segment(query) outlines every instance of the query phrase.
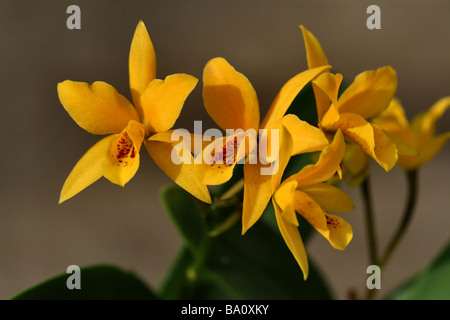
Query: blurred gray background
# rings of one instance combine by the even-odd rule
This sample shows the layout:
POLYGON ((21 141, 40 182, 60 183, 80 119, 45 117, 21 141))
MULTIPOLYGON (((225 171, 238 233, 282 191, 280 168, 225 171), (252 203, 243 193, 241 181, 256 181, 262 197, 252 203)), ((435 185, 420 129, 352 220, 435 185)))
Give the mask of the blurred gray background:
MULTIPOLYGON (((128 54, 133 32, 139 20, 144 20, 154 44, 158 61, 157 77, 162 78, 172 73, 185 72, 201 79, 203 66, 211 57, 222 56, 248 77, 257 91, 263 116, 284 81, 307 67, 303 42, 298 25, 303 24, 318 37, 332 65, 350 82, 358 72, 390 64, 397 70, 399 82, 397 96, 401 99, 409 117, 429 107, 438 99, 450 94, 450 25, 448 0, 396 0, 376 1, 381 9, 381 30, 368 30, 366 9, 374 1, 356 0, 329 0, 163 1, 40 1, 0 0, 0 151, 0 299, 7 299, 22 290, 56 274, 64 273, 68 265, 76 264, 80 266, 108 262, 136 272, 152 285, 157 286, 180 246, 180 238, 158 199, 158 189, 170 181, 156 166, 143 149, 139 172, 124 189, 102 179, 63 205, 57 204, 61 187, 69 172, 84 152, 100 138, 89 134, 76 125, 60 104, 56 92, 57 83, 66 79, 90 82, 98 80, 106 81, 129 99, 128 54), (68 30, 66 9, 71 3, 81 7, 81 30, 68 30)), ((382 275, 382 295, 415 273, 440 251, 449 239, 450 148, 448 144, 436 159, 421 170, 421 194, 413 222, 390 264, 382 275)), ((345 252, 336 251, 318 234, 308 245, 308 253, 320 266, 338 299, 347 299, 349 290, 363 291, 367 277, 368 258, 360 190, 345 188, 358 207, 344 216, 353 226, 354 238, 345 252)), ((399 168, 387 174, 374 165, 373 185, 378 236, 382 248, 397 225, 405 199, 405 179, 399 168)), ((192 129, 194 120, 204 120, 204 128, 213 127, 202 105, 200 83, 188 99, 176 127, 192 129)), ((450 111, 439 122, 438 131, 450 130, 450 115, 450 111)))

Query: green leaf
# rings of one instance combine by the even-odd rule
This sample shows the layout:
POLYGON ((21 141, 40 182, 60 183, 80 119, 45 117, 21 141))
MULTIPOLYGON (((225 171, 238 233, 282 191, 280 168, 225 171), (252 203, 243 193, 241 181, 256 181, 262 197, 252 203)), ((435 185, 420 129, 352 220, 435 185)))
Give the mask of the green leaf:
POLYGON ((185 243, 191 250, 195 250, 200 243, 203 231, 203 221, 201 213, 207 210, 206 205, 194 198, 190 196, 187 192, 171 184, 170 185, 163 187, 160 194, 160 197, 166 210, 180 233, 185 243))
POLYGON ((171 268, 166 274, 159 289, 159 296, 167 300, 174 300, 186 298, 190 289, 191 283, 187 276, 187 272, 189 268, 193 263, 194 260, 190 250, 185 247, 183 247, 180 251, 177 258, 173 263, 171 268))
POLYGON ((300 154, 292 156, 283 174, 283 180, 299 172, 303 167, 312 163, 313 155, 315 155, 319 153, 317 152, 310 152, 312 153, 308 153, 300 154))
MULTIPOLYGON (((310 261, 310 274, 308 280, 304 282, 301 270, 285 244, 278 230, 264 219, 259 220, 243 237, 241 233, 241 225, 240 220, 223 233, 212 238, 208 232, 212 229, 206 218, 202 219, 201 214, 197 211, 191 196, 177 186, 173 185, 164 189, 163 197, 171 197, 173 203, 175 199, 184 205, 171 205, 169 213, 179 227, 185 235, 186 247, 181 250, 179 257, 172 268, 166 276, 160 288, 160 296, 165 299, 330 299, 331 295, 324 280, 312 261, 310 261), (204 230, 200 235, 195 237, 196 248, 192 250, 188 248, 193 245, 191 230, 204 230), (188 221, 188 227, 181 226, 188 221), (175 207, 180 211, 174 212, 175 207)), ((206 215, 214 214, 210 212, 206 215)))
POLYGON ((279 233, 260 221, 253 226, 243 237, 240 233, 240 225, 235 226, 215 241, 216 245, 208 262, 206 278, 216 285, 224 296, 218 297, 206 295, 206 298, 252 299, 329 299, 331 296, 323 280, 310 258, 310 274, 308 280, 304 282, 302 272, 291 253, 285 244, 279 233))
POLYGON ((141 279, 131 272, 125 271, 114 266, 106 265, 96 265, 80 269, 80 289, 68 289, 67 285, 67 281, 71 274, 69 273, 60 275, 43 282, 11 298, 13 300, 152 300, 157 298, 154 294, 141 279))
POLYGON ((287 111, 287 114, 294 114, 298 116, 302 120, 307 122, 312 125, 316 126, 318 122, 318 118, 316 105, 314 93, 313 88, 311 83, 308 83, 299 93, 293 101, 287 111))
POLYGON ((418 273, 418 274, 401 286, 388 296, 388 299, 397 300, 450 300, 450 241, 446 247, 432 263, 418 273))

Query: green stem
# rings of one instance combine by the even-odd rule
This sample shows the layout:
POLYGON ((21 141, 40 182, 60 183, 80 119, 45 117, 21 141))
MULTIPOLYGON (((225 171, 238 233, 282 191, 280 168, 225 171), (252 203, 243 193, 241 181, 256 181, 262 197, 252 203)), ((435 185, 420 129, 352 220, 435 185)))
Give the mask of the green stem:
MULTIPOLYGON (((215 226, 212 230, 204 220, 202 238, 194 255, 194 260, 186 272, 188 284, 183 298, 190 299, 195 299, 199 284, 200 274, 204 271, 204 267, 214 247, 215 238, 233 226, 239 219, 241 215, 241 210, 235 210, 239 202, 236 196, 244 188, 243 178, 227 190, 222 197, 209 206, 209 210, 203 212, 203 218, 207 220, 207 215, 211 214, 220 209, 230 207, 231 212, 227 218, 221 223, 215 226)), ((241 209, 241 205, 237 207, 241 209)))
POLYGON ((368 238, 369 252, 369 256, 370 264, 376 264, 377 260, 377 242, 376 238, 375 225, 373 211, 373 206, 370 185, 370 180, 368 176, 361 184, 361 189, 364 203, 365 207, 366 221, 366 226, 368 238))
POLYGON ((220 200, 225 200, 229 199, 233 197, 237 194, 243 190, 244 186, 244 178, 243 178, 239 180, 226 191, 224 192, 220 198, 220 200))
POLYGON ((397 230, 389 244, 388 243, 387 249, 383 257, 380 261, 379 266, 382 269, 386 265, 403 236, 412 218, 414 211, 415 206, 417 202, 418 186, 418 170, 412 170, 410 171, 406 171, 407 180, 408 184, 408 198, 406 207, 403 216, 403 218, 397 230))
MULTIPOLYGON (((386 250, 384 254, 377 264, 382 271, 384 268, 403 237, 411 221, 417 201, 418 187, 418 171, 416 170, 406 171, 408 187, 408 197, 406 205, 401 222, 388 245, 386 250)), ((375 292, 377 290, 369 290, 367 295, 367 299, 370 300, 374 298, 375 292)))
POLYGON ((215 237, 230 229, 230 228, 234 226, 234 224, 240 220, 242 210, 238 211, 233 211, 227 219, 222 223, 217 226, 212 230, 209 231, 209 236, 211 237, 215 237))
POLYGON ((199 275, 202 269, 208 258, 211 249, 213 245, 213 237, 209 236, 208 232, 205 230, 200 244, 194 256, 194 260, 191 266, 187 269, 186 274, 188 281, 189 281, 187 289, 184 295, 183 299, 195 299, 197 290, 199 283, 199 275))

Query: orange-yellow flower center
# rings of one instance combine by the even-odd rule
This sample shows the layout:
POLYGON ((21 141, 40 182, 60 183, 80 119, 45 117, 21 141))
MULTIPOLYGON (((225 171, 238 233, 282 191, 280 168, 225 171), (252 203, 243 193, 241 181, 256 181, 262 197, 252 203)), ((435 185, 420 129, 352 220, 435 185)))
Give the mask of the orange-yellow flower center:
POLYGON ((127 157, 134 159, 136 155, 136 151, 132 141, 129 137, 127 133, 126 132, 121 136, 120 136, 118 141, 116 144, 117 152, 114 156, 113 154, 112 156, 117 158, 117 167, 118 165, 119 167, 122 162, 126 167, 128 164, 127 157))
POLYGON ((218 164, 224 164, 228 167, 233 165, 236 161, 238 142, 237 138, 235 135, 234 139, 228 139, 224 142, 222 147, 222 151, 216 154, 215 149, 211 152, 211 155, 213 159, 213 161, 210 166, 212 166, 217 163, 218 164))

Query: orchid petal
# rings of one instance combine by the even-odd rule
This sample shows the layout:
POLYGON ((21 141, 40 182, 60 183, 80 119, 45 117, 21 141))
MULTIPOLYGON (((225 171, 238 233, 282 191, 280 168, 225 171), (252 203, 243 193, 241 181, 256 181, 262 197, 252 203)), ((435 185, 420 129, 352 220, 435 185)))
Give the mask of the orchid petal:
POLYGON ((311 69, 329 64, 326 56, 319 42, 315 36, 308 30, 304 26, 300 26, 304 40, 308 65, 308 68, 311 69))
POLYGON ((299 119, 296 115, 288 114, 282 118, 279 122, 275 123, 272 128, 278 128, 282 125, 288 130, 292 138, 293 142, 292 155, 296 155, 298 154, 319 151, 329 144, 328 140, 323 132, 318 128, 311 125, 305 121, 299 119))
POLYGON ((388 135, 390 139, 394 142, 398 149, 399 154, 406 155, 413 155, 416 153, 415 148, 417 148, 416 140, 408 122, 405 112, 398 98, 393 98, 388 108, 372 120, 372 123, 383 129, 388 135))
POLYGON ((353 113, 345 113, 340 115, 340 119, 335 125, 340 128, 349 139, 360 147, 365 152, 375 160, 388 172, 395 164, 398 158, 396 146, 383 131, 381 128, 368 122, 362 117, 353 113))
POLYGON ((300 187, 299 190, 306 193, 324 210, 328 212, 338 213, 342 213, 351 211, 355 208, 353 203, 349 196, 345 192, 338 188, 328 184, 324 183, 319 183, 317 184, 300 187))
POLYGON ((327 214, 319 205, 316 201, 305 192, 297 190, 295 193, 295 210, 300 214, 321 234, 329 241, 333 248, 340 250, 344 250, 353 237, 352 227, 344 220, 338 216, 327 214))
POLYGON ((140 102, 140 97, 147 88, 150 82, 156 78, 156 57, 153 45, 146 29, 145 24, 140 20, 135 31, 131 45, 129 56, 129 81, 133 102, 138 112, 141 119, 143 119, 144 114, 140 102))
POLYGON ((84 82, 78 82, 66 80, 58 84, 57 89, 60 101, 66 110, 78 125, 90 133, 104 135, 104 134, 119 133, 127 126, 130 120, 134 120, 139 121, 139 116, 131 103, 123 96, 118 93, 114 87, 104 82, 95 82, 91 85, 84 82))
POLYGON ((201 134, 191 133, 184 129, 172 129, 170 130, 156 133, 150 136, 148 139, 149 140, 157 141, 180 145, 179 147, 189 151, 195 155, 199 153, 213 141, 210 140, 214 140, 214 137, 207 137, 201 134))
POLYGON ((115 135, 111 142, 108 154, 103 164, 103 172, 105 177, 113 183, 117 184, 123 187, 135 174, 139 168, 140 156, 139 152, 145 135, 146 130, 144 126, 140 123, 132 120, 124 130, 122 133, 115 135))
POLYGON ((257 143, 256 132, 248 137, 245 131, 238 131, 237 133, 220 138, 217 139, 204 148, 201 154, 196 155, 195 159, 197 175, 199 176, 202 183, 209 185, 219 185, 225 183, 232 177, 235 166, 239 163, 243 164, 245 158, 249 151, 255 149, 257 143))
POLYGON ((286 180, 296 180, 299 187, 323 182, 331 178, 336 172, 340 170, 340 164, 343 158, 345 151, 345 143, 342 132, 338 130, 332 142, 322 150, 318 160, 315 164, 311 164, 306 166, 296 174, 291 176, 286 180))
POLYGON ((211 203, 211 197, 207 186, 200 181, 196 174, 196 169, 192 155, 183 154, 181 157, 174 159, 171 157, 177 157, 178 152, 173 152, 174 144, 155 140, 146 140, 145 145, 149 154, 158 166, 168 177, 185 190, 198 199, 207 203, 211 203))
POLYGON ((104 160, 107 156, 108 150, 115 135, 111 135, 104 138, 98 142, 87 151, 77 163, 72 170, 64 183, 60 196, 59 202, 60 204, 74 196, 103 176, 103 164, 104 160))
POLYGON ((298 221, 294 207, 294 198, 295 190, 297 187, 297 181, 294 180, 283 184, 275 191, 273 198, 277 205, 281 209, 281 213, 284 219, 291 224, 297 226, 299 225, 298 221))
POLYGON ((280 184, 281 178, 289 160, 292 151, 293 143, 291 136, 286 128, 282 126, 279 138, 279 149, 278 158, 273 162, 266 164, 259 163, 252 164, 247 161, 244 165, 244 195, 242 221, 242 235, 258 220, 269 202, 271 197, 280 184), (277 170, 274 173, 273 169, 277 170))
POLYGON ((342 82, 343 78, 342 74, 323 73, 315 79, 312 83, 315 88, 320 89, 315 91, 317 111, 318 113, 319 121, 322 121, 323 116, 328 113, 327 121, 332 123, 338 120, 339 114, 337 107, 338 96, 339 88, 342 82), (319 92, 323 92, 327 97, 327 99, 323 98, 319 92), (330 112, 335 116, 333 117, 330 116, 330 112), (329 109, 335 109, 330 111, 329 110, 329 109))
POLYGON ((427 111, 414 118, 411 127, 415 135, 416 139, 418 143, 418 148, 421 148, 427 145, 429 139, 435 134, 435 125, 438 119, 441 118, 444 113, 450 106, 450 97, 444 97, 439 100, 427 111))
POLYGON ((144 112, 144 119, 151 132, 163 132, 172 128, 179 116, 186 99, 195 87, 198 81, 196 78, 187 74, 174 74, 166 77, 164 80, 156 79, 152 81, 141 95, 140 100, 140 104, 144 112))
POLYGON ((273 193, 271 176, 267 175, 260 175, 261 168, 265 168, 269 166, 260 164, 262 163, 254 164, 245 163, 244 166, 244 196, 243 203, 242 226, 242 234, 244 234, 258 221, 270 200, 273 193))
MULTIPOLYGON (((410 144, 406 143, 404 139, 397 135, 389 132, 385 130, 385 133, 390 140, 394 143, 397 149, 399 157, 400 155, 407 156, 417 156, 418 152, 416 148, 412 147, 410 144)), ((411 132, 412 131, 408 131, 401 135, 403 136, 407 136, 408 137, 413 135, 411 134, 406 134, 411 132)), ((415 144, 413 140, 413 145, 417 145, 415 144)), ((411 140, 413 139, 409 139, 407 140, 411 140)))
POLYGON ((205 107, 208 113, 218 126, 224 130, 231 129, 241 129, 243 130, 252 129, 258 130, 260 117, 258 99, 255 91, 249 80, 241 73, 237 71, 223 58, 214 58, 207 63, 204 69, 203 76, 203 97, 205 107))
POLYGON ((373 119, 373 123, 377 124, 385 130, 391 132, 396 132, 401 130, 408 129, 409 127, 408 119, 399 99, 394 97, 391 101, 387 109, 380 113, 377 117, 373 119))
POLYGON ((356 76, 353 82, 342 94, 338 100, 338 107, 340 114, 349 112, 358 114, 364 118, 370 118, 380 113, 388 107, 397 89, 397 76, 395 71, 391 66, 386 66, 375 70, 371 70, 363 72, 356 76))
POLYGON ((278 206, 274 200, 272 200, 274 206, 276 219, 280 232, 286 244, 296 260, 301 269, 303 273, 304 280, 308 279, 309 269, 308 259, 307 257, 306 250, 297 227, 287 221, 283 217, 282 210, 278 206))
POLYGON ((327 65, 304 71, 296 75, 286 82, 280 90, 272 103, 270 108, 265 117, 261 125, 261 128, 267 128, 279 120, 283 117, 295 98, 304 87, 312 80, 325 70, 331 66, 327 65))
POLYGON ((447 141, 450 137, 450 131, 437 136, 435 136, 428 140, 427 144, 419 150, 418 155, 414 156, 407 156, 399 155, 398 164, 402 168, 407 170, 411 170, 424 165, 429 162, 432 158, 436 156, 438 152, 442 149, 447 141))

